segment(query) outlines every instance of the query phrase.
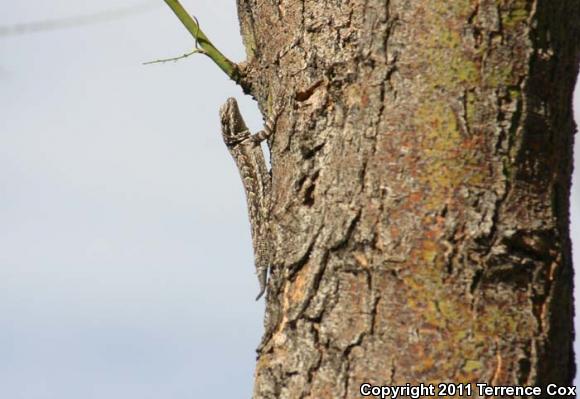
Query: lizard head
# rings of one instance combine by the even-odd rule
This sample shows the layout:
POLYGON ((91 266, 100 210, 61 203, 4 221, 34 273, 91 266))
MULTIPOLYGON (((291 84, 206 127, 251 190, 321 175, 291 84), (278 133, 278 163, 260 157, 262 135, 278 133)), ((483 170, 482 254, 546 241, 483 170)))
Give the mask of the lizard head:
POLYGON ((239 142, 249 136, 249 131, 241 115, 237 102, 234 98, 228 98, 225 104, 221 107, 219 112, 220 114, 222 134, 225 144, 229 146, 239 142))

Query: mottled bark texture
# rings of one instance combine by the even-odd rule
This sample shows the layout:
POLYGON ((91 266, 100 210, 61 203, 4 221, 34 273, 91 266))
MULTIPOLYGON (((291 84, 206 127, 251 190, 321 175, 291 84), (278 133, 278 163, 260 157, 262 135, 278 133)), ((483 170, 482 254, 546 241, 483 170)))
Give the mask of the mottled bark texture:
POLYGON ((579 0, 350 0, 237 0, 247 58, 244 68, 244 85, 268 115, 279 100, 286 104, 270 144, 273 182, 271 220, 276 252, 267 298, 265 334, 256 369, 254 398, 358 398, 360 383, 393 384, 446 381, 536 385, 571 382, 575 370, 572 348, 572 272, 568 214, 574 125, 570 100, 578 68, 579 0))

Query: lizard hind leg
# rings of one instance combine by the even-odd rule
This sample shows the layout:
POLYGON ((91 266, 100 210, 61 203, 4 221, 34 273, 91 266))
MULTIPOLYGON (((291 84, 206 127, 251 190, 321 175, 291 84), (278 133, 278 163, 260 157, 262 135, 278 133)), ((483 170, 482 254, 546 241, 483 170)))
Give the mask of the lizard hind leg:
POLYGON ((267 281, 267 277, 268 267, 266 266, 261 266, 263 267, 259 267, 257 271, 260 288, 260 290, 255 300, 257 301, 262 297, 266 290, 267 281))

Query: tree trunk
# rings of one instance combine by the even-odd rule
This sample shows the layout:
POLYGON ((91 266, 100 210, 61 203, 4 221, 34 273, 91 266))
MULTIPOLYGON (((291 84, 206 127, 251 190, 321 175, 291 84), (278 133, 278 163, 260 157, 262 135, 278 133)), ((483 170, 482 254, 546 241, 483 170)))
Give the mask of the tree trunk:
POLYGON ((265 332, 256 369, 254 398, 360 398, 360 384, 395 385, 444 382, 513 385, 571 384, 575 369, 572 347, 573 332, 572 272, 568 214, 574 126, 571 105, 572 91, 578 70, 579 0, 451 0, 447 1, 403 0, 269 0, 238 0, 238 8, 248 59, 243 69, 244 85, 266 111, 283 101, 284 109, 270 143, 273 185, 271 216, 275 254, 267 296, 265 332))

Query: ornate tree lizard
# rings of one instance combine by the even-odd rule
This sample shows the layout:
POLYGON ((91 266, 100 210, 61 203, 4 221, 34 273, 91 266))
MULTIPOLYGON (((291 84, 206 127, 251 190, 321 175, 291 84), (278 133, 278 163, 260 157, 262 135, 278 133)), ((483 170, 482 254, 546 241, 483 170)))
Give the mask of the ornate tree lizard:
POLYGON ((256 271, 260 286, 260 291, 256 299, 257 300, 265 293, 268 269, 272 260, 272 255, 269 223, 271 176, 266 165, 260 143, 271 135, 274 127, 275 119, 267 121, 263 130, 255 134, 251 135, 240 113, 237 102, 234 98, 229 98, 220 109, 221 126, 223 139, 236 164, 240 174, 245 191, 251 228, 251 234, 253 245, 256 271))

